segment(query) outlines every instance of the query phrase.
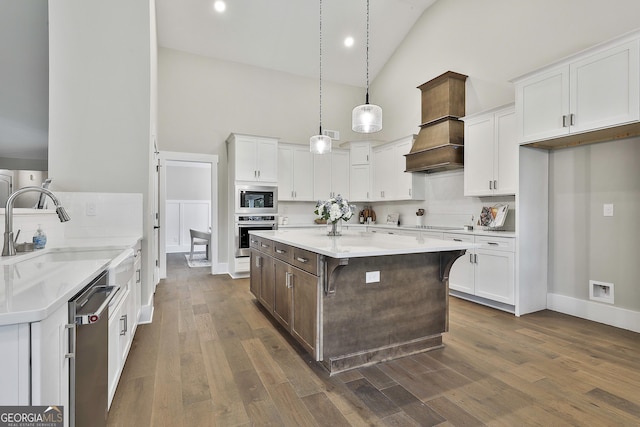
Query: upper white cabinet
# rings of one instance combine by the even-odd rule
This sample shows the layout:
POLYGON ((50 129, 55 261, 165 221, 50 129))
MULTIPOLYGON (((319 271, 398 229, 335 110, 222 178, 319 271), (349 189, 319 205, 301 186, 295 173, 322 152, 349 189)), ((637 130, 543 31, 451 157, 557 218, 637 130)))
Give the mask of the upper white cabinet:
POLYGON ((375 147, 373 151, 373 199, 381 201, 390 200, 423 200, 425 195, 425 174, 420 172, 413 173, 404 171, 406 163, 404 155, 409 153, 415 137, 412 135, 381 146, 375 147))
POLYGON ((465 125, 464 196, 480 196, 511 195, 516 194, 518 165, 518 145, 515 134, 515 112, 513 104, 508 106, 477 114, 468 116, 464 118, 465 125))
POLYGON ((353 142, 350 146, 350 200, 355 201, 372 201, 372 177, 373 173, 371 149, 371 142, 353 142))
POLYGON ((573 56, 565 60, 515 80, 517 124, 516 132, 518 143, 524 144, 567 136, 625 124, 640 120, 640 75, 639 58, 640 44, 637 34, 607 43, 573 56))
POLYGON ((278 177, 278 140, 273 138, 261 137, 237 134, 231 134, 227 141, 229 144, 229 162, 230 168, 233 167, 232 173, 235 181, 269 183, 276 184, 278 177))
POLYGON ((349 199, 349 189, 350 185, 349 172, 350 168, 349 151, 343 150, 334 150, 330 153, 326 154, 315 154, 313 167, 314 175, 313 186, 314 200, 324 200, 330 197, 334 197, 339 194, 344 198, 349 199))
POLYGON ((308 146, 297 145, 279 144, 278 151, 278 196, 279 200, 290 201, 314 201, 313 186, 313 155, 310 151, 308 146))

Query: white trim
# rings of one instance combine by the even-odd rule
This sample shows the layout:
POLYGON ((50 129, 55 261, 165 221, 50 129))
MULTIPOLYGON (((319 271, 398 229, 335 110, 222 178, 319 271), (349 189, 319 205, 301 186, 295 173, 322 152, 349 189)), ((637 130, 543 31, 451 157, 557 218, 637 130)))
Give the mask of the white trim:
POLYGON ((593 321, 628 330, 640 333, 640 312, 634 311, 597 302, 583 300, 558 294, 547 293, 547 309, 593 321))
MULTIPOLYGON (((211 163, 211 220, 212 232, 219 233, 220 227, 218 216, 218 170, 219 156, 203 154, 162 151, 159 153, 160 167, 159 204, 160 212, 160 231, 159 235, 160 257, 160 278, 166 278, 166 240, 165 231, 166 183, 166 172, 167 162, 174 161, 181 161, 203 163, 211 163)), ((218 245, 212 243, 210 250, 210 255, 212 262, 211 273, 216 275, 219 271, 217 270, 219 257, 218 245)))

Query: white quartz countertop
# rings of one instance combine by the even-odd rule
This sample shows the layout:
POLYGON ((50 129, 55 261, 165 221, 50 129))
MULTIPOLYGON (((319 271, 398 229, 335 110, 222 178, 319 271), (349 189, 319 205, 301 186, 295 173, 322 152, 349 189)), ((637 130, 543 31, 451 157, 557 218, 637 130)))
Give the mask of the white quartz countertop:
POLYGON ((139 237, 103 239, 98 245, 94 239, 77 239, 64 241, 64 246, 55 247, 19 254, 15 256, 0 258, 0 267, 3 271, 0 277, 0 326, 14 324, 35 322, 43 320, 68 301, 108 267, 110 263, 121 256, 137 243, 139 237))
MULTIPOLYGON (((426 232, 430 231, 460 234, 492 236, 499 237, 507 237, 511 238, 516 237, 515 231, 492 230, 484 229, 480 227, 475 227, 470 231, 466 231, 463 227, 430 225, 420 227, 408 225, 392 225, 380 223, 364 224, 345 222, 343 228, 348 227, 349 230, 365 230, 369 231, 373 229, 382 229, 392 231, 426 232)), ((278 225, 278 229, 309 229, 318 228, 327 229, 327 224, 297 224, 278 225)))
POLYGON ((337 237, 327 236, 326 228, 320 229, 294 229, 259 231, 250 231, 251 234, 334 258, 348 258, 378 256, 434 252, 462 250, 470 249, 478 246, 471 243, 447 241, 441 239, 425 238, 418 236, 410 236, 379 234, 353 230, 343 230, 342 235, 337 237))

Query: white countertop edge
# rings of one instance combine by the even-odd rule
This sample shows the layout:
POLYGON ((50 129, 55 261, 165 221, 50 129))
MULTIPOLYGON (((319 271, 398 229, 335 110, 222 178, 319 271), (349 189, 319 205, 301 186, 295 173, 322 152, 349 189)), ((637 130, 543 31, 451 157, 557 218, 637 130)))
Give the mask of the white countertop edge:
POLYGON ((338 237, 331 237, 315 230, 296 229, 298 230, 249 231, 254 235, 330 257, 339 259, 381 256, 450 251, 465 250, 479 247, 476 243, 456 242, 430 238, 426 238, 421 241, 412 236, 386 235, 378 235, 374 233, 347 230, 343 231, 343 235, 338 237), (368 245, 367 241, 376 243, 376 246, 368 245), (342 243, 346 250, 339 250, 342 243), (336 250, 330 248, 335 243, 336 250))
MULTIPOLYGON (((385 224, 369 224, 349 223, 347 222, 342 225, 351 229, 371 227, 393 230, 409 231, 414 232, 438 232, 469 235, 478 235, 513 238, 516 237, 516 232, 507 230, 503 231, 489 230, 484 230, 478 227, 474 228, 474 230, 468 231, 464 230, 461 226, 459 229, 443 229, 438 226, 431 226, 435 228, 426 228, 414 226, 400 225, 401 226, 385 224)), ((326 228, 327 224, 289 224, 285 225, 278 225, 278 229, 311 229, 326 228)))

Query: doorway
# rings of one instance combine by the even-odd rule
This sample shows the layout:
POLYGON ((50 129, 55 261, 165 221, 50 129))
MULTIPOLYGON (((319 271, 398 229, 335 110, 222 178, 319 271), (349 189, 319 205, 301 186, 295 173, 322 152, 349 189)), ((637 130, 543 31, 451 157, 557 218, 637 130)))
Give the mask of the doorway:
MULTIPOLYGON (((210 246, 211 268, 211 274, 216 274, 218 267, 218 247, 217 242, 219 234, 218 219, 218 189, 217 174, 218 156, 193 153, 167 152, 159 152, 159 158, 158 179, 159 183, 158 188, 159 236, 159 272, 160 278, 166 278, 167 274, 166 269, 167 239, 169 235, 168 231, 170 227, 168 220, 171 216, 167 210, 167 197, 168 185, 167 178, 168 167, 184 165, 191 162, 191 166, 200 166, 205 165, 210 168, 210 210, 209 215, 211 227, 212 241, 210 246)), ((172 237, 176 234, 172 232, 172 237)))

